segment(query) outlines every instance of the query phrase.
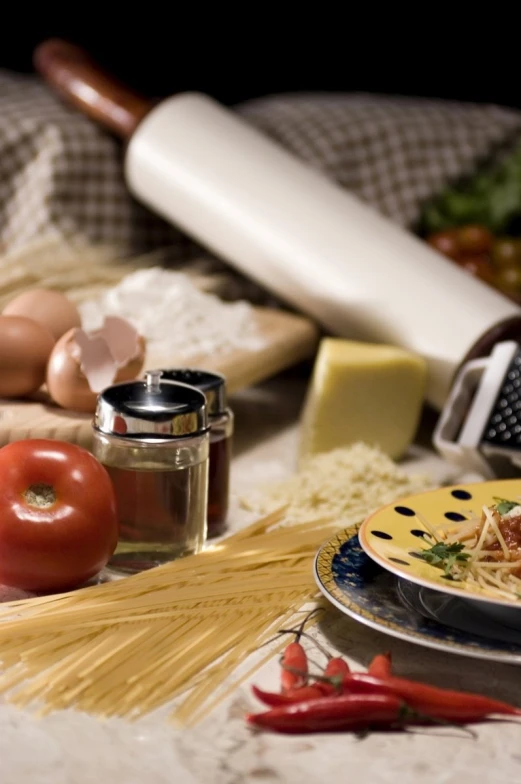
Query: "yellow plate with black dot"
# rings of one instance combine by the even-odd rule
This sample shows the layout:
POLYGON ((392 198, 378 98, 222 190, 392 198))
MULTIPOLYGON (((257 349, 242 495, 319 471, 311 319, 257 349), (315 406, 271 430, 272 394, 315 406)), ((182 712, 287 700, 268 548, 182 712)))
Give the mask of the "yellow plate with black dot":
POLYGON ((480 517, 483 505, 492 506, 497 498, 521 501, 521 479, 508 479, 443 487, 407 497, 381 508, 366 519, 360 528, 359 537, 362 548, 372 559, 388 571, 420 585, 446 593, 461 596, 487 604, 515 608, 521 613, 521 600, 511 600, 492 597, 478 587, 474 588, 465 583, 447 579, 442 569, 429 564, 417 554, 422 550, 429 549, 435 542, 429 535, 428 527, 423 524, 424 519, 433 529, 453 521, 454 527, 474 517, 480 517))

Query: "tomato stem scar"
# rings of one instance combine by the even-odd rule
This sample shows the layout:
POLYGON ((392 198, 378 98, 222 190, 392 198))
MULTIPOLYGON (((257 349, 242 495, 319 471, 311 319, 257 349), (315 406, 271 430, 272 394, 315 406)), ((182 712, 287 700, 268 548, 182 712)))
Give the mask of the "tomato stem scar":
POLYGON ((53 505, 56 501, 56 495, 52 486, 42 483, 38 483, 30 486, 23 494, 25 502, 31 506, 39 508, 47 508, 53 505))

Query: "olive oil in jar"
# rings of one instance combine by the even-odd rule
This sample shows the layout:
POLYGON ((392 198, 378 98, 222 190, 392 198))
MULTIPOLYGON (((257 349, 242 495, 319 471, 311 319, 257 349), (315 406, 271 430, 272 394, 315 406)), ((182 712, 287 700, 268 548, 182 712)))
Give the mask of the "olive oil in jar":
POLYGON ((186 385, 162 380, 159 373, 149 372, 145 381, 119 383, 104 390, 99 397, 94 424, 94 453, 110 474, 116 494, 120 531, 117 548, 108 565, 109 570, 123 574, 135 573, 201 550, 206 539, 207 519, 209 435, 205 395, 199 391, 186 385))
POLYGON ((142 465, 135 468, 125 468, 104 464, 113 482, 118 502, 120 531, 117 549, 110 562, 110 566, 122 572, 134 572, 199 551, 205 542, 205 529, 199 522, 206 514, 206 500, 207 465, 204 461, 194 465, 178 469, 156 466, 142 465))

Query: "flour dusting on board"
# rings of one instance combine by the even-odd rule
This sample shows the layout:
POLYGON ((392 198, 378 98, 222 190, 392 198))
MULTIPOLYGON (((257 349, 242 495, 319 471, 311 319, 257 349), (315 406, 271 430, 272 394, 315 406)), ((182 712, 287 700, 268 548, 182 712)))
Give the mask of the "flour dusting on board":
POLYGON ((235 350, 260 350, 266 342, 258 329, 253 308, 245 301, 225 303, 213 294, 206 293, 197 288, 185 274, 157 267, 132 272, 115 286, 107 290, 98 298, 85 301, 79 305, 83 328, 87 330, 98 329, 106 315, 115 315, 128 319, 147 341, 148 350, 153 352, 175 354, 180 358, 203 354, 228 353, 235 350))

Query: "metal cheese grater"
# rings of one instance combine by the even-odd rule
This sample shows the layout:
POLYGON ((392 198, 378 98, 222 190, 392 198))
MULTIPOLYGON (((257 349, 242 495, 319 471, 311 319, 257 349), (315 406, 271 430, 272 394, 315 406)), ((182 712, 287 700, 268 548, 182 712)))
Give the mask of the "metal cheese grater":
POLYGON ((435 447, 448 460, 458 465, 464 470, 475 470, 489 478, 517 475, 521 472, 521 345, 514 341, 504 341, 495 346, 490 356, 466 363, 459 373, 436 426, 433 439, 435 447))

